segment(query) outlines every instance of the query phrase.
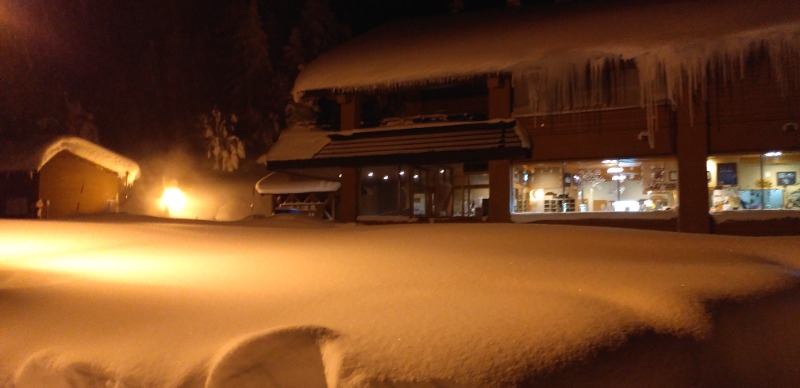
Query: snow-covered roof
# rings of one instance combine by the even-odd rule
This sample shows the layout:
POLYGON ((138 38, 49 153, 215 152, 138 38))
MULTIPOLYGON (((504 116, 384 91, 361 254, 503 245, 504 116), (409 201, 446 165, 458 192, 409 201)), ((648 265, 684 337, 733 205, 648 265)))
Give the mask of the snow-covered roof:
POLYGON ((26 141, 4 142, 0 143, 0 171, 38 171, 55 156, 63 151, 67 151, 86 160, 117 173, 120 178, 126 180, 126 184, 131 185, 140 175, 140 169, 137 163, 125 157, 92 142, 78 137, 65 136, 52 139, 43 140, 39 139, 31 139, 26 141))
POLYGON ((331 132, 308 126, 294 126, 281 133, 279 141, 272 146, 266 155, 259 159, 259 162, 264 162, 268 164, 270 161, 281 160, 291 160, 310 159, 326 145, 332 140, 328 136, 331 132))
POLYGON ((255 186, 256 191, 260 194, 286 194, 301 193, 324 192, 336 192, 340 187, 342 183, 326 180, 280 172, 271 172, 258 181, 255 186))
POLYGON ((258 160, 264 162, 269 166, 271 162, 297 161, 313 159, 343 160, 348 159, 354 162, 356 157, 387 155, 402 155, 452 151, 457 150, 502 148, 530 148, 530 142, 526 134, 517 124, 516 120, 493 119, 481 121, 464 121, 454 122, 448 121, 411 124, 404 123, 370 128, 332 132, 303 126, 290 128, 282 134, 280 139, 266 155, 258 160), (470 140, 470 144, 459 144, 464 138, 470 140))
POLYGON ((549 87, 536 93, 554 93, 560 81, 576 72, 584 74, 587 64, 598 70, 608 60, 636 59, 640 70, 640 82, 643 88, 667 78, 668 97, 685 80, 692 82, 704 76, 705 66, 710 60, 725 60, 737 66, 755 47, 766 46, 773 56, 797 52, 800 33, 800 2, 777 0, 735 0, 731 1, 663 1, 650 4, 562 4, 465 13, 401 22, 380 27, 324 54, 304 68, 296 81, 293 93, 297 100, 306 92, 316 90, 355 91, 443 82, 488 74, 511 73, 517 82, 533 73, 549 87))

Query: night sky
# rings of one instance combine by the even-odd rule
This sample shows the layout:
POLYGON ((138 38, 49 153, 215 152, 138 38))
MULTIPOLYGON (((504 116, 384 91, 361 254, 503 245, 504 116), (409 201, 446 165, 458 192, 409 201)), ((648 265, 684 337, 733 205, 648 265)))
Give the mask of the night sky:
MULTIPOLYGON (((451 1, 405 0, 372 1, 368 0, 216 0, 199 2, 190 0, 145 0, 120 2, 103 0, 1 0, 0 8, 0 137, 7 139, 54 136, 61 134, 88 134, 103 145, 135 157, 166 150, 174 146, 202 149, 202 132, 198 127, 198 117, 216 107, 227 114, 236 113, 238 134, 255 153, 266 150, 287 122, 286 107, 291 103, 289 92, 300 67, 326 50, 382 24, 405 18, 451 13, 451 1)), ((506 6, 506 0, 463 0, 463 12, 506 6)), ((523 4, 558 2, 554 0, 529 0, 523 4)))

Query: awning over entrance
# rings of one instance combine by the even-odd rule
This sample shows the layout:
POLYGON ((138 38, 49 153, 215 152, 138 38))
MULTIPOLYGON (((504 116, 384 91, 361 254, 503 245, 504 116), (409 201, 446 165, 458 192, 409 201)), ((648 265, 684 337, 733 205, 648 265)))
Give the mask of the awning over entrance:
POLYGON ((330 141, 311 158, 302 160, 273 160, 268 162, 268 168, 273 169, 337 166, 381 165, 403 163, 472 162, 524 157, 528 154, 530 146, 524 131, 518 128, 515 120, 486 121, 396 129, 379 129, 368 131, 355 131, 349 134, 329 134, 330 141))
POLYGON ((271 194, 275 195, 282 194, 314 193, 327 192, 336 192, 342 185, 338 182, 281 172, 271 172, 256 183, 255 189, 260 194, 271 194))

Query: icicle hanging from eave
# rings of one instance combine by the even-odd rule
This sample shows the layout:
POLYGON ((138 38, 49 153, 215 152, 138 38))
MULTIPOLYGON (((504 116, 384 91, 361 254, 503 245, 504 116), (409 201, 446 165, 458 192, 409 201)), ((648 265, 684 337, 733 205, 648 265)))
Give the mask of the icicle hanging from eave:
POLYGON ((755 32, 748 32, 738 35, 686 43, 680 42, 640 52, 633 55, 587 53, 581 57, 574 53, 558 59, 548 58, 527 66, 518 66, 513 72, 513 82, 526 84, 531 112, 536 116, 575 110, 576 105, 585 108, 598 107, 607 97, 604 83, 615 86, 614 78, 620 70, 623 61, 634 60, 638 69, 639 87, 639 105, 645 110, 649 147, 655 148, 655 135, 658 129, 658 107, 666 104, 677 110, 679 104, 685 104, 689 115, 689 125, 694 125, 694 104, 699 101, 704 102, 708 99, 709 75, 720 77, 726 82, 732 81, 734 77, 745 78, 749 57, 758 55, 760 50, 766 51, 772 68, 772 75, 784 96, 789 92, 787 88, 800 88, 800 25, 777 27, 755 32))

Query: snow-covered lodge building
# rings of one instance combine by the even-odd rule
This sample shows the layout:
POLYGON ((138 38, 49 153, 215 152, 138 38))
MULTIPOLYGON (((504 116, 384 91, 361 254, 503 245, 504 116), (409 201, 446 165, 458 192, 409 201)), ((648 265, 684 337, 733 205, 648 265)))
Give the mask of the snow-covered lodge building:
POLYGON ((601 5, 569 3, 457 14, 385 25, 321 56, 303 69, 294 86, 295 100, 314 99, 321 109, 318 126, 289 128, 267 156, 267 168, 339 183, 335 218, 346 221, 487 219, 494 222, 540 222, 633 227, 703 233, 764 234, 800 234, 800 187, 797 180, 800 158, 800 3, 775 0, 712 2, 661 1, 650 4, 601 5))
POLYGON ((8 141, 0 142, 0 217, 11 218, 55 218, 75 215, 118 211, 125 194, 124 189, 132 184, 139 177, 140 171, 138 164, 131 160, 87 140, 76 137, 60 137, 46 140, 8 141))

